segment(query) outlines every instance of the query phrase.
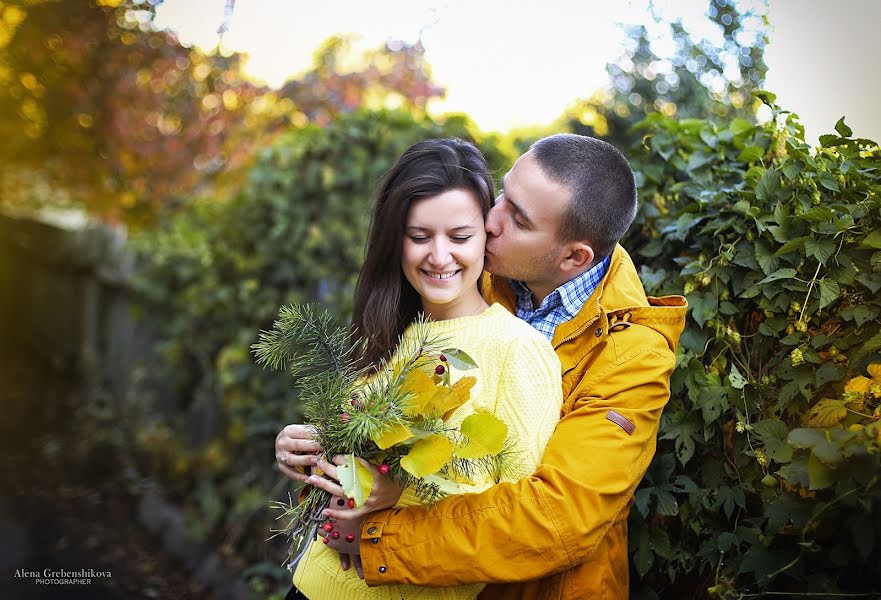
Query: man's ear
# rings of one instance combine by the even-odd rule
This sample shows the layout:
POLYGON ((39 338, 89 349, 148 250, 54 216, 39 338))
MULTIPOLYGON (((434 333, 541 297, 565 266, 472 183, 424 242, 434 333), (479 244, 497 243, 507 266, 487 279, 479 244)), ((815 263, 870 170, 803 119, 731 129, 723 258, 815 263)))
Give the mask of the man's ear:
POLYGON ((561 270, 570 273, 574 273, 583 271, 593 262, 594 256, 594 252, 591 246, 584 242, 575 242, 567 245, 561 265, 561 270))

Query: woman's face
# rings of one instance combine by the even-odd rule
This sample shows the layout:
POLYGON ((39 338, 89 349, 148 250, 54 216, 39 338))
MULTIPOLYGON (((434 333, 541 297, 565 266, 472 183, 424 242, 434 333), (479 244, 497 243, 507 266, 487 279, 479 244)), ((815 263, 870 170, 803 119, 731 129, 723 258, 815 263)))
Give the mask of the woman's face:
POLYGON ((402 255, 402 270, 406 278, 420 296, 425 312, 435 320, 449 319, 472 314, 484 304, 476 285, 483 270, 486 236, 483 217, 477 200, 472 191, 458 189, 444 192, 436 196, 420 199, 412 203, 407 216, 402 255))

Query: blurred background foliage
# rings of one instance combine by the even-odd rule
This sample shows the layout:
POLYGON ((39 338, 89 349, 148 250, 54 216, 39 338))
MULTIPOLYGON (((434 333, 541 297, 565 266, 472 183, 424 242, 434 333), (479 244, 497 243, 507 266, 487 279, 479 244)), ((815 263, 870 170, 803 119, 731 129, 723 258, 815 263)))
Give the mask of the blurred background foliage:
POLYGON ((190 536, 209 543, 262 594, 285 588, 280 541, 264 542, 273 523, 268 502, 285 497, 290 485, 270 465, 274 436, 281 426, 300 417, 289 380, 256 367, 249 348, 284 303, 315 301, 349 319, 353 284, 361 261, 370 196, 385 170, 410 143, 430 137, 459 136, 476 142, 499 178, 532 140, 566 130, 605 138, 629 154, 639 179, 642 208, 626 242, 650 293, 684 293, 691 306, 656 458, 637 495, 630 522, 634 597, 747 597, 768 592, 845 594, 878 591, 881 579, 878 474, 879 362, 879 156, 876 144, 855 137, 843 120, 815 151, 807 146, 796 117, 779 107, 762 87, 768 24, 763 14, 726 0, 709 0, 707 18, 722 31, 720 46, 697 38, 675 21, 661 37, 634 26, 621 56, 608 65, 609 90, 578 100, 551 125, 501 134, 484 134, 464 115, 429 116, 425 106, 445 92, 433 81, 420 44, 390 43, 363 56, 359 67, 342 66, 347 38, 330 38, 315 54, 312 68, 276 90, 255 84, 241 74, 242 57, 184 47, 169 33, 152 29, 156 2, 141 0, 0 1, 0 208, 11 214, 36 214, 42 209, 75 209, 134 234, 127 243, 135 266, 126 288, 153 330, 155 360, 133 371, 127 403, 105 412, 98 425, 118 430, 112 442, 187 511, 190 536), (658 49, 664 43, 676 48, 671 58, 658 49))

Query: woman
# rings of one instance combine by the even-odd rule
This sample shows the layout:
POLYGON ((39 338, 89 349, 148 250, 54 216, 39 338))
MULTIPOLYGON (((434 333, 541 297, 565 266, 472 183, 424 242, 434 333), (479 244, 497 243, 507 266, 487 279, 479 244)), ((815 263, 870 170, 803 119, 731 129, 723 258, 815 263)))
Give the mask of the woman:
MULTIPOLYGON (((356 336, 367 341, 361 360, 373 368, 393 355, 398 341, 421 311, 431 319, 431 334, 444 338, 447 345, 466 351, 478 365, 478 380, 471 391, 471 398, 450 417, 449 422, 457 427, 465 417, 479 410, 492 412, 506 423, 515 445, 515 465, 502 477, 511 481, 531 475, 557 422, 562 401, 559 360, 545 337, 497 304, 489 306, 480 294, 486 236, 483 223, 494 199, 492 181, 484 158, 472 144, 456 139, 420 141, 405 152, 383 179, 375 201, 365 258, 355 294, 354 325, 356 336)), ((421 588, 403 585, 369 589, 352 569, 342 571, 337 553, 321 544, 313 544, 293 575, 294 589, 288 597, 336 600, 376 598, 438 599, 474 599, 483 586, 421 588)), ((415 495, 407 489, 397 504, 403 506, 416 504, 415 495)), ((481 491, 494 482, 488 479, 475 482, 470 491, 481 491)), ((286 447, 277 440, 279 462, 287 463, 286 447)), ((453 371, 453 382, 462 375, 453 371)))

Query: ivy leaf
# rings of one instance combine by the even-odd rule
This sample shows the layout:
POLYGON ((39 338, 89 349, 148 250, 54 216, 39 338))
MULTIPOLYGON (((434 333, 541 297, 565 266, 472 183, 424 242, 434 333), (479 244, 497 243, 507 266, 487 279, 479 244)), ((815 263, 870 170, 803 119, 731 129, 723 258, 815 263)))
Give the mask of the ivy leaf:
POLYGON ((775 256, 781 256, 796 251, 803 247, 810 238, 807 235, 802 237, 796 238, 789 241, 784 244, 775 252, 775 256))
POLYGON ((650 569, 654 561, 654 556, 651 550, 651 545, 648 528, 643 528, 640 533, 639 539, 634 557, 634 566, 642 579, 650 569))
POLYGON ((657 502, 657 510, 658 514, 670 516, 674 516, 678 514, 679 510, 678 504, 674 496, 668 492, 663 490, 659 490, 656 492, 657 502))
POLYGON ((445 435, 433 434, 415 443, 408 454, 401 459, 400 464, 402 468, 415 477, 420 478, 437 472, 452 458, 454 445, 445 435))
POLYGON ((847 138, 853 135, 853 132, 851 128, 845 124, 845 117, 841 117, 837 122, 835 126, 835 129, 842 137, 847 138))
POLYGON ((758 241, 755 246, 755 253, 756 259, 765 275, 769 275, 776 270, 779 263, 779 260, 763 241, 758 241))
POLYGON ((757 285, 761 285, 767 283, 783 279, 791 279, 796 277, 796 270, 792 268, 782 268, 784 269, 779 269, 770 275, 759 281, 757 285))
POLYGON ((643 517, 648 517, 649 503, 651 498, 654 493, 654 488, 648 487, 650 488, 641 488, 636 491, 634 503, 643 517))
POLYGON ((825 264, 826 261, 835 251, 836 246, 834 241, 827 239, 817 240, 813 238, 810 238, 805 241, 805 251, 809 256, 813 256, 820 264, 825 264))
POLYGON ((861 241, 860 246, 864 248, 881 249, 881 231, 876 229, 872 231, 861 241))
POLYGON ((729 381, 734 388, 739 390, 744 388, 748 384, 748 380, 742 375, 734 364, 731 365, 731 370, 729 373, 729 381))
MULTIPOLYGON (((788 443, 794 447, 800 449, 811 449, 811 456, 815 456, 819 459, 828 464, 834 464, 839 463, 842 459, 841 449, 827 437, 827 432, 814 429, 806 428, 799 428, 791 431, 787 439, 788 443)), ((828 432, 831 434, 834 430, 828 432)))
POLYGON ((847 410, 843 401, 836 399, 824 398, 815 404, 807 413, 807 425, 820 428, 830 428, 839 424, 847 415, 847 410))
POLYGON ((460 431, 468 439, 465 444, 456 448, 453 452, 456 457, 475 459, 498 454, 504 446, 507 436, 507 425, 489 412, 478 412, 465 418, 460 427, 460 431))
POLYGON ((460 370, 468 370, 477 368, 476 362, 466 353, 459 349, 447 349, 442 351, 449 364, 460 370))
POLYGON ((840 289, 838 283, 833 280, 824 278, 819 281, 820 298, 819 309, 824 308, 835 301, 840 295, 840 289))
POLYGON ((773 200, 780 190, 780 178, 778 173, 773 169, 769 169, 765 171, 756 187, 756 196, 760 199, 766 201, 773 200))
POLYGON ((752 163, 762 158, 765 152, 763 148, 758 146, 750 146, 743 149, 739 154, 736 160, 739 162, 752 163))
POLYGON ((398 422, 382 430, 382 432, 372 438, 377 445, 379 449, 385 449, 410 439, 413 437, 413 433, 409 427, 403 422, 398 422))
POLYGON ((373 473, 367 468, 356 458, 354 454, 347 454, 345 457, 345 463, 337 468, 337 471, 340 484, 348 497, 354 500, 356 507, 362 507, 369 495, 373 485, 373 473))
POLYGON ((808 460, 808 473, 811 490, 818 490, 825 489, 834 484, 835 480, 834 471, 817 458, 812 452, 808 460))

